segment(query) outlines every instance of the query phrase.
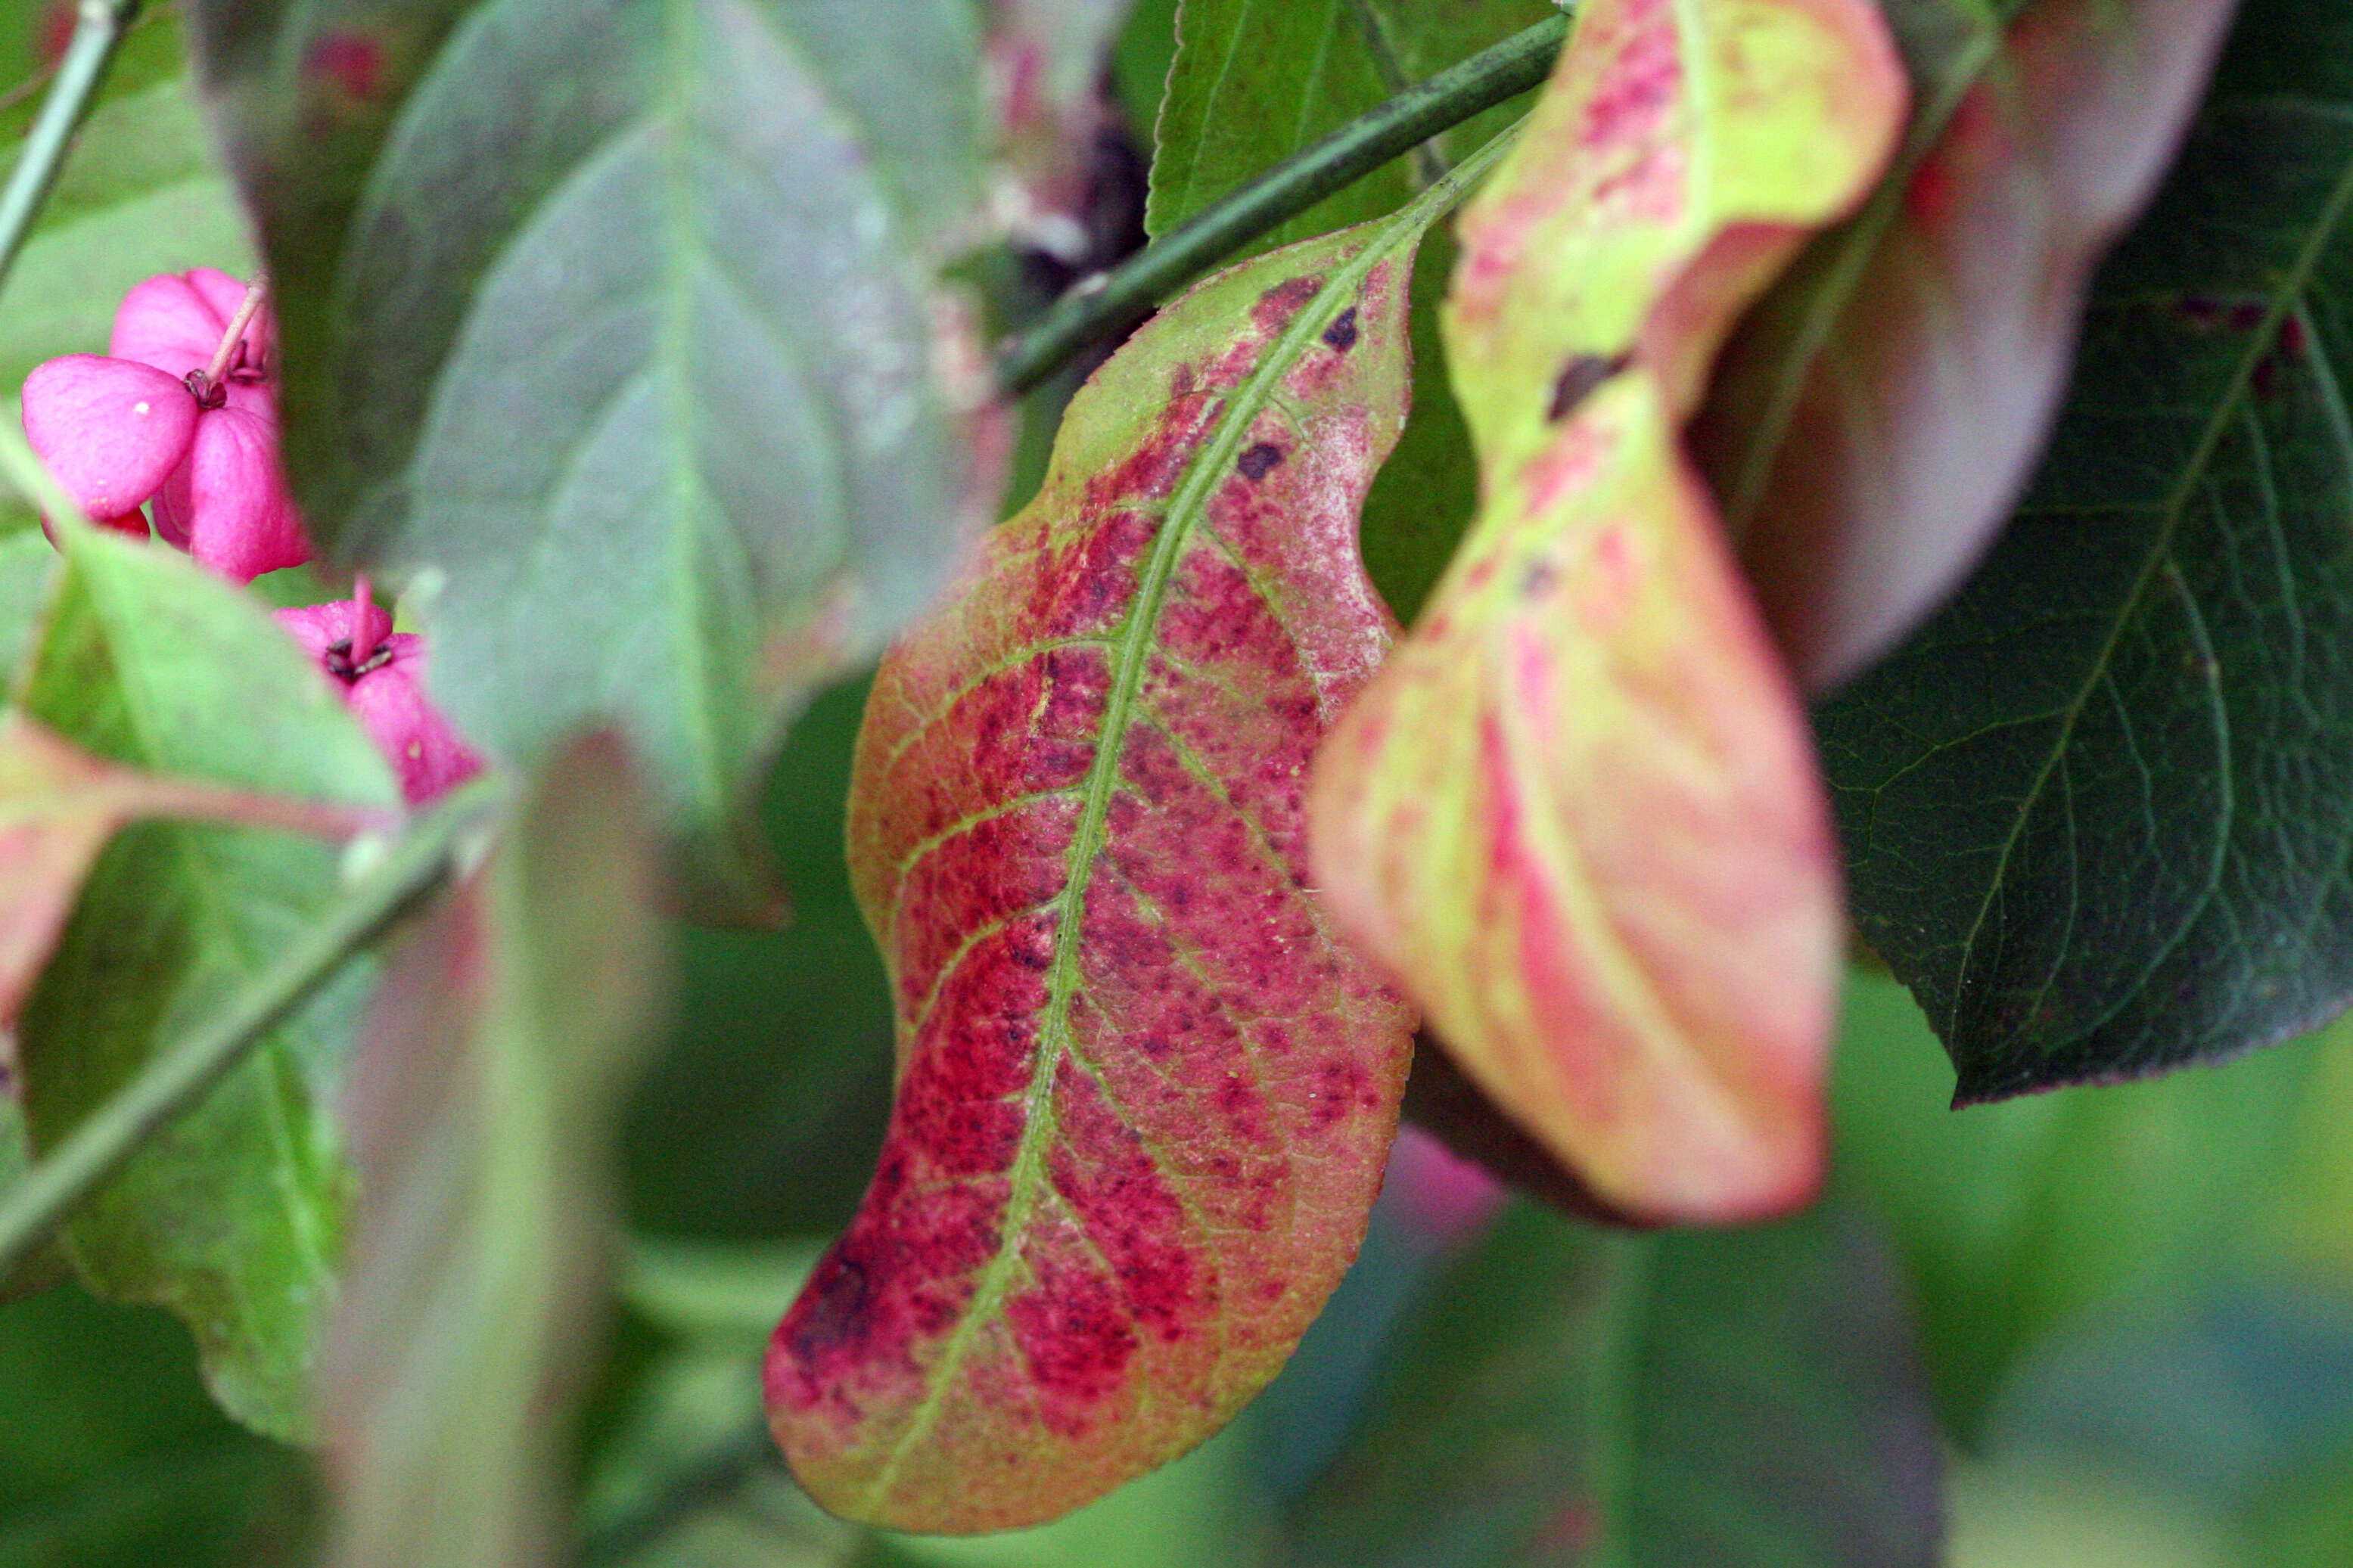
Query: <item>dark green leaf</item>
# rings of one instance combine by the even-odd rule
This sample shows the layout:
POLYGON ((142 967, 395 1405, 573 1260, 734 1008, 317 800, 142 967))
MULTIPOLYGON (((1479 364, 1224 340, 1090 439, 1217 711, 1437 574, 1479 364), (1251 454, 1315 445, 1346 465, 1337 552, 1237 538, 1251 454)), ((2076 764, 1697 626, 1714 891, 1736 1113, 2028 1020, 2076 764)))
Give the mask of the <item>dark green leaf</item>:
MULTIPOLYGON (((1158 119, 1145 227, 1157 238, 1274 164, 1416 81, 1544 18, 1553 9, 1542 0, 1183 0, 1176 19, 1177 44, 1158 119)), ((1403 204, 1434 170, 1427 159, 1472 151, 1510 119, 1509 110, 1495 110, 1449 133, 1424 154, 1395 161, 1254 242, 1252 252, 1387 215, 1403 204)))
MULTIPOLYGON (((0 1026, 0 1194, 4 1194, 26 1171, 31 1159, 28 1134, 16 1092, 16 1075, 5 1060, 13 1052, 7 1043, 9 1030, 0 1026)), ((47 1245, 0 1280, 0 1302, 45 1289, 65 1278, 66 1261, 53 1243, 47 1245)))
POLYGON ((874 1165, 891 1101, 892 1026, 890 991, 876 948, 851 898, 841 843, 851 754, 868 686, 863 679, 822 695, 793 731, 768 780, 763 813, 776 862, 793 898, 792 921, 780 931, 687 931, 681 939, 680 994, 671 1039, 649 1067, 633 1100, 625 1136, 630 1219, 648 1232, 746 1238, 830 1234, 849 1220, 874 1165))
MULTIPOLYGON (((173 1307, 195 1331, 215 1391, 232 1414, 273 1435, 300 1435, 309 1424, 313 1315, 332 1290, 347 1181, 330 1110, 365 978, 356 965, 270 1036, 259 1052, 79 1212, 67 1235, 76 1264, 102 1293, 173 1307)), ((65 579, 18 690, 26 712, 96 755, 153 773, 309 800, 391 807, 398 799, 384 761, 296 646, 241 594, 174 552, 87 531, 75 540, 65 579)), ((52 1143, 187 1028, 214 1015, 331 901, 338 883, 333 847, 259 828, 148 822, 125 830, 101 856, 21 1022, 26 1110, 37 1146, 52 1143)))
POLYGON ((70 1286, 0 1308, 0 1568, 289 1568, 305 1561, 312 1504, 300 1456, 242 1431, 220 1415, 205 1394, 185 1333, 159 1311, 108 1305, 70 1286))
POLYGON ((1936 1562, 1940 1512, 1936 1441, 1893 1274, 1855 1215, 1831 1206, 1767 1227, 1635 1238, 1582 1229, 1525 1205, 1514 1206, 1476 1251, 1441 1279, 1366 1432, 1303 1507, 1293 1560, 1354 1568, 1444 1563, 1457 1568, 1610 1562, 1649 1568, 1926 1568, 1936 1562))
POLYGON ((360 1179, 349 1282, 334 1314, 322 1380, 325 1435, 339 1487, 338 1568, 527 1568, 554 1560, 556 1468, 569 1395, 579 1388, 602 1295, 608 1142, 662 969, 650 854, 621 745, 605 734, 558 753, 488 863, 431 911, 395 952, 353 1067, 349 1099, 354 1165, 360 1179))
POLYGON ((677 825, 721 834, 798 700, 918 608, 993 502, 992 465, 976 458, 948 365, 967 344, 938 309, 936 262, 976 232, 983 133, 976 16, 955 0, 709 0, 671 6, 615 5, 597 0, 444 0, 411 6, 209 0, 197 7, 208 86, 259 216, 284 327, 289 468, 322 547, 408 584, 435 638, 434 688, 462 730, 493 751, 527 763, 585 721, 618 718, 644 755, 656 795, 677 825))
POLYGON ((2044 468, 2008 532, 1959 599, 1894 658, 1822 710, 1819 731, 1848 854, 1855 916, 1872 943, 1918 996, 1957 1064, 1965 1103, 2063 1083, 2133 1077, 2284 1038, 2333 1017, 2353 995, 2353 434, 2344 382, 2352 370, 2353 8, 2257 0, 2244 13, 2211 96, 2158 203, 2100 276, 2072 395, 2044 468))

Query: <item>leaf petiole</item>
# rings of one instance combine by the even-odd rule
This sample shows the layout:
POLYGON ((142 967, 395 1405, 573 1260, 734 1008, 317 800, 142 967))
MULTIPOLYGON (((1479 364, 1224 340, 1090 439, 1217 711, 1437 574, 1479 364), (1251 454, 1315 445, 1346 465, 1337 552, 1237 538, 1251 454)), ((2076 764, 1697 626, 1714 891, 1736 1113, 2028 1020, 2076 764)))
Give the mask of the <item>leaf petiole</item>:
POLYGON ((249 1053, 269 1032, 310 997, 355 953, 452 874, 465 850, 503 804, 504 789, 487 782, 464 788, 417 822, 351 889, 218 1016, 154 1058, 130 1083, 90 1114, 0 1197, 0 1278, 6 1278, 48 1237, 80 1202, 112 1174, 155 1133, 195 1105, 249 1053))
POLYGON ((203 406, 217 407, 225 397, 222 388, 232 365, 236 363, 246 332, 266 298, 266 283, 259 280, 248 289, 246 295, 228 321, 212 360, 204 370, 189 374, 189 387, 203 406))
POLYGON ((1192 218, 1120 267, 1076 284, 1037 324, 1001 349, 995 368, 1000 391, 1015 397, 1044 381, 1086 346, 1134 324, 1158 301, 1247 244, 1417 145, 1542 82, 1556 57, 1569 25, 1563 16, 1548 18, 1402 92, 1280 163, 1192 218))

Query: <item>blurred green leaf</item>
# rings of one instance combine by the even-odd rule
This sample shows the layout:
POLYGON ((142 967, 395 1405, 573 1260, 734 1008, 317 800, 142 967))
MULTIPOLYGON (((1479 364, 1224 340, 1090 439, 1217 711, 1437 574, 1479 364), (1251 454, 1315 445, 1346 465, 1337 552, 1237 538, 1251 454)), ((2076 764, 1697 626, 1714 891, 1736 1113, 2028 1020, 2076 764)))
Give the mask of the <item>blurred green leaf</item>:
POLYGON ((2072 391, 2041 472, 2000 541, 1960 595, 1908 644, 1820 710, 1817 730, 1846 848, 1852 901, 1862 933, 1916 994, 1959 1068, 1958 1093, 1971 1102, 2079 1081, 2110 1081, 2230 1056, 2318 1026, 2353 1000, 2353 440, 2342 384, 2353 367, 2353 6, 2249 0, 2179 163, 2147 217, 2117 248, 2095 284, 2072 391))
POLYGON ((36 531, 29 531, 0 537, 0 702, 5 702, 13 690, 17 665, 31 645, 40 615, 51 595, 59 559, 45 537, 36 531))
MULTIPOLYGON (((271 1435, 298 1436, 309 1427, 314 1315, 332 1290, 347 1184, 331 1107, 367 976, 354 964, 269 1037, 252 1058, 79 1210, 66 1233, 74 1262, 102 1294, 173 1307, 195 1331, 214 1391, 233 1414, 271 1435)), ((96 755, 150 772, 301 799, 393 808, 398 798, 384 760, 291 640, 239 593, 177 554, 87 530, 73 542, 63 586, 19 688, 26 712, 96 755)), ((25 1102, 37 1147, 55 1142, 182 1033, 218 1010, 332 900, 338 882, 332 846, 255 828, 147 822, 126 829, 102 853, 21 1022, 25 1102)))
POLYGON ((1434 1289, 1427 1315, 1401 1351, 1392 1381, 1360 1438, 1299 1510, 1293 1561, 1305 1564, 1627 1564, 1887 1568, 1936 1563, 1940 1523, 1936 1446, 1895 1279, 1855 1215, 1833 1205, 1767 1227, 1639 1238, 1591 1231, 1521 1203, 1434 1289))
MULTIPOLYGON (((2353 1027, 2336 1029, 2228 1067, 2128 1086, 2075 1089, 1957 1111, 1947 1110, 1954 1079, 1917 1005, 1887 976, 1851 977, 1833 1089, 1841 1157, 1892 1224, 1919 1299, 1939 1402, 1962 1438, 1978 1436, 1990 1399, 2017 1360, 2045 1333, 2090 1309, 2119 1300, 2185 1300, 2239 1271, 2293 1255, 2274 1217, 2302 1212, 2306 1227, 2342 1209, 2305 1209, 2284 1189, 2323 1068, 2343 1081, 2353 1060, 2353 1027)), ((2334 1121, 2331 1146, 2343 1144, 2342 1120, 2334 1121)))
POLYGON ((186 1333, 162 1312, 107 1305, 69 1286, 0 1307, 0 1567, 2 1568, 271 1568, 305 1563, 313 1507, 307 1472, 298 1455, 245 1432, 222 1416, 203 1391, 186 1333))
POLYGON ((2126 1300, 2087 1314, 2044 1339, 2011 1373, 1989 1421, 1988 1449, 2001 1457, 2052 1455, 2143 1475, 2226 1516, 2242 1512, 2253 1499, 2353 1445, 2353 1294, 2296 1289, 2281 1280, 2249 1278, 2190 1301, 2126 1300))
POLYGON ((405 586, 435 640, 435 692, 461 730, 489 750, 525 765, 583 722, 618 721, 630 731, 666 821, 691 834, 706 879, 744 894, 754 871, 736 856, 735 818, 791 710, 921 608, 996 497, 964 414, 976 346, 938 299, 938 264, 982 226, 980 39, 972 6, 917 0, 710 0, 677 6, 616 6, 587 0, 377 5, 370 0, 197 0, 206 84, 259 219, 284 335, 288 466, 315 536, 334 560, 376 567, 405 586))
POLYGON ((2345 1560, 2348 1542, 2353 1541, 2353 1447, 2348 1447, 2282 1483, 2250 1510, 2244 1524, 2252 1561, 2264 1568, 2339 1568, 2345 1560))
POLYGON ((873 1170, 891 1102, 892 1026, 890 995, 880 957, 851 898, 842 848, 849 762, 868 686, 862 679, 822 695, 794 729, 767 782, 762 818, 793 904, 790 921, 782 931, 687 931, 681 938, 681 982, 671 1037, 638 1087, 626 1126, 624 1144, 631 1226, 645 1233, 741 1238, 830 1235, 848 1221, 873 1170))
POLYGON ((1179 0, 1135 0, 1114 47, 1112 61, 1113 88, 1139 139, 1149 145, 1167 84, 1176 48, 1176 24, 1179 0))
POLYGON ((556 1558, 555 1462, 565 1429, 554 1416, 584 1380, 607 1248, 604 1193, 608 1139, 661 970, 660 935, 653 921, 654 862, 620 743, 600 735, 560 753, 518 811, 490 861, 423 918, 393 955, 352 1072, 348 1106, 359 1193, 348 1281, 333 1317, 322 1373, 325 1434, 339 1493, 333 1561, 342 1568, 524 1568, 556 1558))
POLYGON ((669 1334, 705 1341, 740 1340, 748 1352, 757 1353, 804 1283, 823 1249, 816 1240, 760 1247, 718 1246, 639 1237, 630 1239, 622 1280, 622 1293, 630 1309, 669 1334))
MULTIPOLYGON (((1995 1462, 1959 1460, 1951 1467, 1951 1541, 1945 1568, 2259 1568, 2235 1551, 2228 1521, 2156 1479, 2048 1457, 1995 1462)), ((2333 1555, 2296 1568, 2334 1568, 2341 1560, 2333 1555)), ((2263 1568, 2290 1568, 2284 1563, 2263 1568)))

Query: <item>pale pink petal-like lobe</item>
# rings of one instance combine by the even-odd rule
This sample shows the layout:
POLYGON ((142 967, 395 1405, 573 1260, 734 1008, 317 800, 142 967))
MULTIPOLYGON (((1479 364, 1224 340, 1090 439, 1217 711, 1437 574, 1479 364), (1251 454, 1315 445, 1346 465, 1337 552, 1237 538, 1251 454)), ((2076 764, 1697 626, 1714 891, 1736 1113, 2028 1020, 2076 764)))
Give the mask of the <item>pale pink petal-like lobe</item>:
POLYGON ((169 542, 183 542, 194 559, 236 582, 246 583, 264 573, 306 563, 312 553, 278 461, 278 427, 273 416, 233 405, 204 411, 185 459, 156 495, 157 529, 169 542))
POLYGON ((394 617, 384 605, 370 603, 368 615, 357 637, 353 632, 354 602, 345 598, 312 605, 277 610, 274 616, 314 660, 325 667, 332 648, 343 643, 344 656, 355 663, 364 662, 393 635, 394 617))
POLYGON ((483 771, 483 761, 427 698, 424 686, 427 656, 422 638, 413 634, 396 634, 385 639, 386 662, 357 677, 346 694, 347 703, 397 773, 406 800, 411 805, 426 804, 483 771))
POLYGON ((189 450, 197 420, 196 400, 179 381, 160 370, 130 360, 78 354, 49 361, 34 369, 24 384, 23 415, 27 439, 51 474, 86 514, 117 527, 159 489, 189 450))

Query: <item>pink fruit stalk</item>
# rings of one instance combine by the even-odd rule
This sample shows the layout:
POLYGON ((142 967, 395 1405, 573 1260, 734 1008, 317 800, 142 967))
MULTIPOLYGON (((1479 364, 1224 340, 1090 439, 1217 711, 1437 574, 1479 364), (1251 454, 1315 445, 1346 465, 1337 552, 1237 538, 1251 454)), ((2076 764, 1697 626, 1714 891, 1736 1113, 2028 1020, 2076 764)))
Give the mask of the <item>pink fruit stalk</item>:
POLYGON ((393 633, 390 614, 370 604, 361 616, 353 600, 340 601, 277 612, 278 620, 334 681, 341 695, 396 770, 409 805, 425 804, 482 771, 482 760, 430 702, 423 685, 427 655, 421 636, 393 633), (352 636, 356 618, 361 636, 352 636))
POLYGON ((266 307, 249 304, 248 285, 215 268, 197 268, 185 274, 162 274, 134 286, 118 310, 110 347, 114 357, 143 363, 187 381, 202 409, 190 447, 154 499, 156 531, 201 563, 238 582, 310 560, 312 553, 278 462, 279 431, 274 387, 268 377, 275 344, 275 319, 266 307))

